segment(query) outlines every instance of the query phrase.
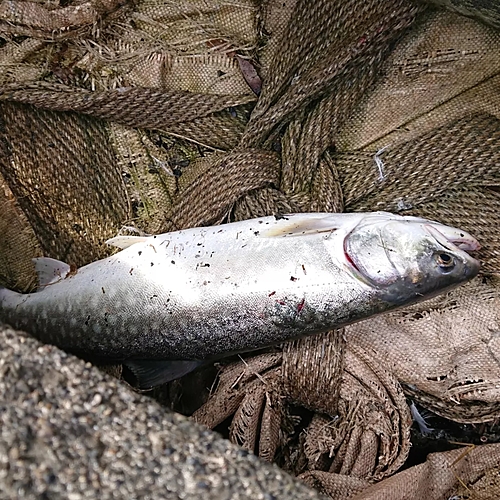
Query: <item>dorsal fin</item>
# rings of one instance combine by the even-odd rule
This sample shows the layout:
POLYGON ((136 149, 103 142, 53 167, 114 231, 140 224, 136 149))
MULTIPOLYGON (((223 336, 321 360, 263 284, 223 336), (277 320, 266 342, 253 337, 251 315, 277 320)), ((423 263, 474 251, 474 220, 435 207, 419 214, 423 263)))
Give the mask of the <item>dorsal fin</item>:
POLYGON ((111 246, 117 247, 121 249, 125 249, 134 244, 143 242, 147 240, 150 236, 129 236, 123 235, 125 236, 117 236, 107 240, 105 243, 111 246))
POLYGON ((340 227, 341 222, 335 214, 310 213, 312 214, 294 214, 281 217, 284 221, 267 230, 261 231, 260 236, 265 237, 280 237, 306 235, 322 233, 328 233, 334 231, 340 227))
POLYGON ((46 257, 40 257, 32 259, 35 265, 35 270, 38 276, 38 291, 43 290, 48 285, 56 283, 66 277, 71 270, 69 265, 61 261, 46 257))

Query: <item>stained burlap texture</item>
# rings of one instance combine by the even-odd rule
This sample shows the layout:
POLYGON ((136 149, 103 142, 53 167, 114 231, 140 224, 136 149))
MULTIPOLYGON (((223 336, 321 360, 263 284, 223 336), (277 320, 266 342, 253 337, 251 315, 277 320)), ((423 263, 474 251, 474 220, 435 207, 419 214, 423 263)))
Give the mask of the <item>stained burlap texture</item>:
POLYGON ((431 454, 424 463, 410 468, 374 485, 364 480, 351 476, 337 475, 316 471, 311 471, 299 476, 307 483, 333 498, 359 500, 384 500, 388 499, 407 500, 420 500, 425 497, 432 500, 445 499, 495 500, 500 495, 500 486, 498 482, 500 455, 500 444, 493 444, 476 447, 470 446, 446 452, 431 454))
POLYGON ((474 20, 406 0, 253 2, 242 0, 163 2, 144 0, 133 3, 71 3, 61 8, 48 3, 12 2, 0 14, 0 29, 7 42, 0 49, 0 111, 1 115, 0 216, 0 281, 23 291, 33 286, 30 258, 44 254, 79 266, 107 254, 102 242, 123 228, 152 233, 290 211, 351 211, 384 209, 403 214, 421 215, 469 230, 480 239, 484 274, 479 280, 451 294, 407 310, 360 323, 341 331, 295 342, 273 352, 249 357, 224 368, 208 401, 195 412, 195 418, 213 428, 230 418, 229 438, 337 498, 445 498, 454 494, 498 497, 492 477, 498 473, 498 445, 432 455, 427 462, 392 476, 404 463, 409 451, 410 413, 402 391, 439 414, 460 422, 493 422, 499 415, 498 374, 498 234, 500 81, 498 9, 496 2, 445 2, 474 20), (263 87, 253 73, 257 67, 263 79, 263 87))
POLYGON ((0 275, 4 283, 25 290, 34 284, 31 258, 42 255, 57 255, 61 259, 77 265, 101 258, 107 254, 103 242, 114 235, 121 222, 127 219, 129 212, 129 203, 122 175, 116 164, 105 125, 101 122, 90 119, 84 115, 60 114, 50 111, 43 111, 15 103, 3 103, 0 112, 1 173, 3 177, 4 189, 1 194, 4 211, 0 220, 3 252, 0 257, 0 275), (16 265, 10 265, 15 257, 16 265))
POLYGON ((401 387, 392 374, 383 368, 361 348, 346 349, 342 330, 292 342, 284 346, 281 354, 271 352, 225 367, 219 376, 219 384, 213 395, 193 416, 196 421, 213 428, 233 414, 229 436, 238 444, 271 461, 278 453, 280 465, 296 474, 309 470, 322 470, 364 478, 379 479, 393 473, 403 464, 408 455, 411 418, 401 387), (280 428, 294 428, 294 420, 290 413, 289 404, 298 405, 316 412, 309 424, 303 428, 299 453, 290 446, 288 435, 277 432, 280 428))
POLYGON ((452 292, 397 312, 368 320, 345 328, 349 345, 369 349, 383 359, 384 363, 403 385, 406 393, 424 406, 445 417, 458 422, 469 423, 492 422, 500 416, 500 377, 499 364, 500 348, 499 281, 496 275, 476 280, 452 292))

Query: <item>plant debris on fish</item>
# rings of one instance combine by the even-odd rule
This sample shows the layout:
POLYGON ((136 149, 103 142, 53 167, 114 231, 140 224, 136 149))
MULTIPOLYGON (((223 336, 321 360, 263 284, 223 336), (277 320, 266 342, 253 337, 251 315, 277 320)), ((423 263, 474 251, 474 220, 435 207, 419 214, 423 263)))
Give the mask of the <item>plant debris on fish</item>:
POLYGON ((0 287, 0 319, 49 343, 89 359, 124 363, 138 388, 149 388, 179 377, 200 365, 236 353, 254 350, 303 336, 331 330, 449 289, 475 276, 479 272, 480 263, 465 252, 479 249, 478 241, 463 231, 424 219, 376 212, 344 214, 313 213, 260 218, 218 226, 194 228, 155 236, 118 236, 108 242, 124 250, 108 258, 94 262, 73 272, 67 264, 48 258, 35 259, 40 281, 39 291, 24 295, 0 287))

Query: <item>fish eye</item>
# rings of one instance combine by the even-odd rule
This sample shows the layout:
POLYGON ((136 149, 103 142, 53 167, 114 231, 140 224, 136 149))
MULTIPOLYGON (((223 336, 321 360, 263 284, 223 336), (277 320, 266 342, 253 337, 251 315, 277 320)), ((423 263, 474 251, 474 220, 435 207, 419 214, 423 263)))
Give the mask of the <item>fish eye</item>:
POLYGON ((438 265, 443 271, 448 272, 452 270, 455 266, 455 259, 450 255, 446 253, 442 252, 435 255, 435 258, 438 265))

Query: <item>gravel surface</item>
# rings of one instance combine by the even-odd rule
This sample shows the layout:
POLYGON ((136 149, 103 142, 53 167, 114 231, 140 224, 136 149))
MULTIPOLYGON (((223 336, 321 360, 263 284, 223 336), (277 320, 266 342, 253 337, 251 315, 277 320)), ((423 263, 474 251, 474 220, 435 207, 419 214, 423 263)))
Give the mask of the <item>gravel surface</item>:
POLYGON ((135 393, 123 384, 88 364, 51 346, 45 346, 28 336, 0 326, 0 498, 47 499, 77 500, 83 498, 159 499, 164 498, 199 499, 313 499, 322 497, 275 466, 268 464, 180 415, 171 412, 149 398, 135 393))

